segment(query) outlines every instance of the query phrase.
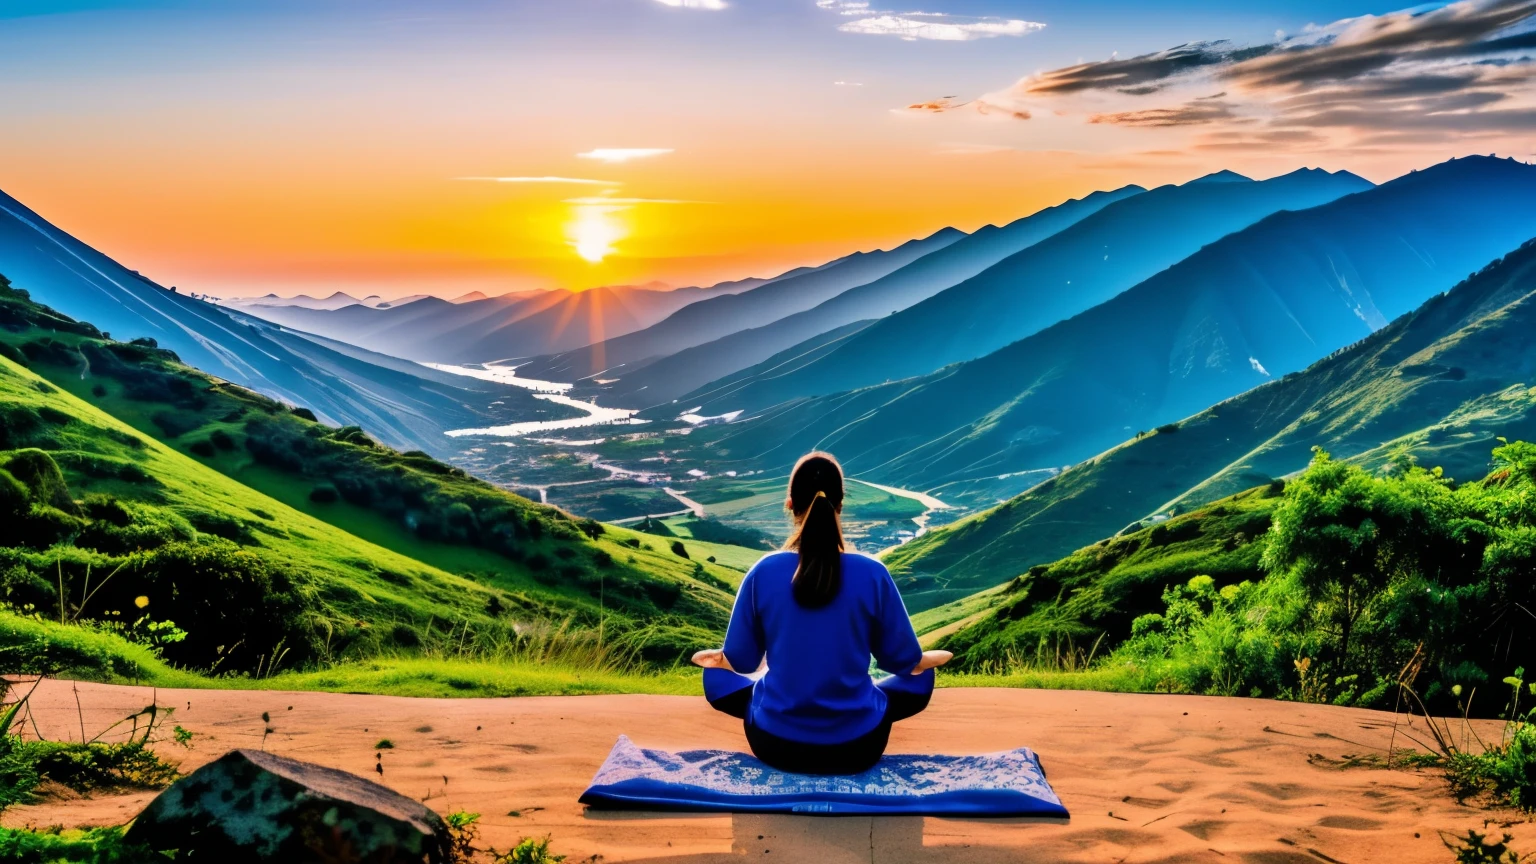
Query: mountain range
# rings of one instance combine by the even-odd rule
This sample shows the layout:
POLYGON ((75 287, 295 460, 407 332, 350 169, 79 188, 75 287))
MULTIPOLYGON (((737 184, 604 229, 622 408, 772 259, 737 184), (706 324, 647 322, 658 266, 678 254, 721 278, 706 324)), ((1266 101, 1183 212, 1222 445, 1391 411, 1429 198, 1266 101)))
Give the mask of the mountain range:
POLYGON ((1217 240, 1281 210, 1302 210, 1371 188, 1370 182, 1349 173, 1305 169, 1264 181, 1254 181, 1229 172, 1129 196, 1004 259, 968 279, 878 321, 825 356, 792 371, 753 375, 726 388, 710 386, 679 398, 680 402, 703 405, 706 414, 762 409, 788 400, 840 392, 927 373, 948 364, 980 357, 1103 302, 1217 240))
POLYGON ((526 366, 528 377, 560 381, 576 381, 595 376, 606 378, 623 377, 628 368, 813 307, 827 299, 880 278, 932 252, 937 251, 967 236, 956 228, 946 228, 924 238, 909 241, 889 250, 858 252, 808 271, 782 277, 747 291, 715 297, 683 307, 654 326, 632 333, 592 344, 578 350, 535 359, 526 366))
MULTIPOLYGON (((925 255, 869 283, 850 288, 811 308, 759 326, 752 326, 630 370, 603 385, 587 380, 579 392, 594 395, 609 403, 637 408, 663 404, 723 376, 746 368, 810 341, 820 345, 822 335, 858 321, 877 319, 920 302, 983 271, 999 261, 1061 231, 1116 202, 1146 190, 1134 185, 1108 192, 1098 192, 1045 209, 1000 227, 989 225, 925 255)), ((804 356, 809 345, 795 353, 804 356)))
POLYGON ((1318 362, 1112 448, 990 510, 924 536, 890 553, 887 561, 927 606, 990 585, 1125 528, 1172 515, 1305 468, 1313 446, 1376 468, 1406 453, 1463 481, 1482 477, 1496 437, 1531 439, 1536 428, 1536 274, 1536 241, 1529 242, 1362 340, 1338 350, 1318 362))
POLYGON ((528 390, 407 366, 391 357, 336 351, 302 335, 234 309, 227 309, 156 284, 67 234, 7 195, 0 193, 0 269, 18 288, 64 314, 88 319, 120 340, 148 339, 199 369, 287 403, 309 409, 328 423, 363 426, 379 439, 398 448, 443 452, 447 443, 441 431, 515 419, 559 417, 570 410, 534 399, 528 390))
MULTIPOLYGON (((1536 234, 1536 166, 1480 157, 1447 163, 1308 210, 1278 213, 1206 247, 1109 301, 983 357, 902 381, 826 396, 792 401, 743 415, 739 423, 694 432, 710 443, 711 452, 749 463, 776 463, 787 452, 830 448, 855 476, 977 503, 1009 491, 1006 484, 975 484, 999 476, 1072 464, 1126 439, 1309 365, 1320 357, 1369 335, 1482 264, 1536 234)), ((818 361, 830 361, 881 325, 870 325, 818 361)))
POLYGON ((432 296, 383 306, 360 304, 321 309, 298 306, 250 306, 247 310, 272 322, 398 356, 426 362, 485 362, 580 347, 610 336, 640 329, 703 297, 750 289, 764 280, 749 280, 710 287, 669 290, 655 285, 601 287, 579 292, 560 290, 517 293, 488 298, 446 300, 432 296))

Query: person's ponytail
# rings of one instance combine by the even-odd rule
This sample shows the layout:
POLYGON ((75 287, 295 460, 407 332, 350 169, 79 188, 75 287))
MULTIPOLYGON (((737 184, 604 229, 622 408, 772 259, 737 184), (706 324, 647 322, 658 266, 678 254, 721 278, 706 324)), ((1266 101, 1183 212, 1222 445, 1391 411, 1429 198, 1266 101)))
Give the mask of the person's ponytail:
POLYGON ((813 453, 801 459, 791 477, 788 507, 798 523, 786 547, 799 552, 799 560, 792 584, 792 593, 797 603, 804 608, 818 608, 828 605, 837 595, 841 586, 841 554, 844 548, 839 512, 843 497, 842 471, 829 454, 813 453))

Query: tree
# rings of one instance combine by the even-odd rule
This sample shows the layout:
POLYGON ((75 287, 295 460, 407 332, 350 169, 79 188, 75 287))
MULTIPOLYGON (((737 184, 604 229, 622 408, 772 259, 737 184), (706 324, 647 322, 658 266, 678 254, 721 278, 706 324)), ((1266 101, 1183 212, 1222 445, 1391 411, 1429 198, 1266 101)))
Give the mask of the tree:
POLYGON ((1442 585, 1458 559, 1475 571, 1475 560, 1467 562, 1469 537, 1454 531, 1462 508, 1452 495, 1452 485, 1437 469, 1430 471, 1405 462, 1396 463, 1397 478, 1374 477, 1357 466, 1332 460, 1328 453, 1316 447, 1310 467, 1287 488, 1285 501, 1276 509, 1263 562, 1268 571, 1292 571, 1314 602, 1314 609, 1337 633, 1339 663, 1348 664, 1359 625, 1397 580, 1419 579, 1442 585))

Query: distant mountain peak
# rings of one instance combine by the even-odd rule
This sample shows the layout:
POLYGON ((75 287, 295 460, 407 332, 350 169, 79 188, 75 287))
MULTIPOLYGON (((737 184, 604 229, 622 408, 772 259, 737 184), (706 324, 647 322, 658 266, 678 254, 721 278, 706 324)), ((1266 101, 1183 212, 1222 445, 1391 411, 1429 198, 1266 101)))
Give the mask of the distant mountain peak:
POLYGON ((1205 175, 1183 185, 1219 183, 1242 183, 1255 182, 1253 179, 1229 170, 1224 169, 1213 173, 1205 175))
POLYGON ((488 299, 488 295, 481 291, 477 290, 454 298, 448 301, 455 304, 459 304, 481 300, 488 299))

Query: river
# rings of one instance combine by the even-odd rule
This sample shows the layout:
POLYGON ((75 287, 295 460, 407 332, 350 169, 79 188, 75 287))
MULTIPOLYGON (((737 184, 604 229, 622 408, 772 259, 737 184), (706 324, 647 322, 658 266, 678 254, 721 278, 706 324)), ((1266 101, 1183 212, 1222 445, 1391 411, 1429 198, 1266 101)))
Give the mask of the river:
MULTIPOLYGON (((514 367, 482 365, 478 368, 445 364, 423 363, 427 367, 443 372, 534 390, 536 398, 584 411, 583 416, 553 421, 531 421, 492 427, 451 430, 444 433, 451 437, 479 436, 502 437, 518 437, 532 434, 598 426, 639 425, 648 422, 634 418, 635 410, 610 408, 566 396, 573 384, 517 377, 514 367)), ((854 481, 887 493, 915 500, 927 508, 922 515, 913 519, 919 536, 926 532, 932 513, 951 506, 931 495, 850 478, 854 481)), ((716 417, 703 417, 689 411, 681 419, 695 426, 732 422, 742 413, 738 411, 716 417)), ((706 515, 706 508, 673 488, 663 490, 701 518, 706 515)), ((640 476, 635 472, 597 462, 594 457, 593 466, 610 472, 611 476, 633 475, 632 479, 649 482, 655 479, 640 476)), ((541 499, 546 498, 547 487, 532 486, 540 491, 541 499)), ((588 442, 560 442, 570 444, 588 442)))
POLYGON ((583 416, 552 421, 530 421, 491 427, 451 430, 444 433, 451 437, 477 436, 516 437, 531 434, 597 426, 626 425, 639 425, 648 421, 634 419, 635 410, 610 408, 572 398, 565 394, 572 388, 572 384, 517 377, 514 367, 491 366, 483 365, 478 368, 424 362, 423 365, 438 371, 514 386, 535 391, 535 398, 566 406, 584 412, 583 416))

